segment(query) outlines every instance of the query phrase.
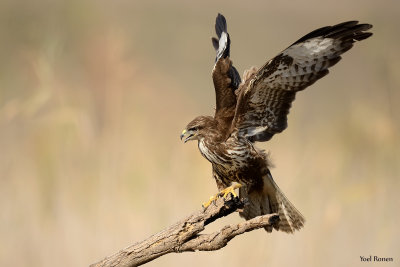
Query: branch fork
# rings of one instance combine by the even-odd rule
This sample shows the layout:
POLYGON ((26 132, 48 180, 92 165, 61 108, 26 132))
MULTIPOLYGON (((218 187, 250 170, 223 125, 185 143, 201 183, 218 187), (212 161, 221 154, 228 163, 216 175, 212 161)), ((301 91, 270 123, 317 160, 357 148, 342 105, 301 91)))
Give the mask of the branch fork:
POLYGON ((224 226, 221 230, 207 234, 201 234, 206 225, 210 224, 220 218, 241 210, 245 206, 245 201, 231 195, 226 198, 219 198, 213 203, 205 209, 193 213, 186 218, 153 235, 146 239, 130 246, 94 264, 89 267, 129 267, 142 265, 159 257, 169 253, 177 253, 189 251, 211 251, 220 249, 226 246, 229 241, 238 235, 254 230, 268 226, 273 226, 279 222, 279 216, 276 214, 270 214, 256 217, 241 223, 228 225, 224 226))

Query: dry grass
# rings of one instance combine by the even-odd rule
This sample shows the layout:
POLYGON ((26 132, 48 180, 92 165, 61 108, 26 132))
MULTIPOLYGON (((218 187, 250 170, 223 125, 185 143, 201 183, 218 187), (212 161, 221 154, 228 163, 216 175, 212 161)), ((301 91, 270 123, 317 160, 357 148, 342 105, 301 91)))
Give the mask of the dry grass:
MULTIPOLYGON (((209 37, 213 36, 213 21, 217 11, 226 14, 233 43, 233 59, 240 72, 254 64, 259 66, 297 38, 316 27, 356 18, 374 25, 374 36, 349 52, 327 77, 299 95, 290 114, 288 130, 261 147, 271 150, 276 167, 272 172, 281 187, 307 218, 306 228, 292 236, 281 233, 264 234, 262 230, 237 238, 220 252, 169 255, 152 262, 148 266, 214 266, 219 265, 244 266, 362 266, 359 255, 398 258, 400 234, 397 224, 399 218, 400 137, 399 78, 400 64, 398 20, 399 4, 392 1, 365 1, 354 4, 342 1, 323 4, 315 0, 296 4, 285 1, 270 3, 258 1, 250 6, 244 3, 215 4, 211 1, 191 3, 180 1, 149 3, 142 1, 18 1, 4 0, 0 5, 0 190, 0 266, 84 266, 161 229, 191 212, 216 191, 209 164, 200 156, 194 143, 180 144, 179 133, 189 120, 198 114, 213 114, 214 99, 210 75, 214 54, 209 37)), ((224 223, 241 220, 228 217, 224 223)))

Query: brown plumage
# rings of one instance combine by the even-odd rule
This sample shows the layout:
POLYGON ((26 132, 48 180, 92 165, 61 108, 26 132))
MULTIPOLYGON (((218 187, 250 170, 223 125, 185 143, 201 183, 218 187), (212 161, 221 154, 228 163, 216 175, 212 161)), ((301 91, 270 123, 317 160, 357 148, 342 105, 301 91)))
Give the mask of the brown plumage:
MULTIPOLYGON (((270 164, 266 153, 256 148, 254 142, 270 140, 274 134, 281 132, 287 127, 287 115, 297 92, 304 89, 328 73, 328 68, 335 64, 341 59, 341 55, 352 47, 355 41, 359 41, 369 37, 373 34, 365 31, 373 27, 368 24, 360 24, 356 21, 345 22, 334 26, 323 27, 306 35, 294 43, 259 69, 253 68, 245 73, 242 81, 230 58, 230 40, 225 19, 222 15, 218 14, 215 27, 218 38, 212 39, 217 55, 212 75, 216 96, 216 109, 214 117, 208 116, 200 116, 191 121, 182 133, 181 138, 186 142, 190 140, 198 140, 199 149, 202 155, 212 163, 213 174, 219 190, 229 187, 234 181, 243 185, 239 190, 240 197, 246 198, 248 203, 240 215, 246 219, 250 219, 260 215, 278 213, 280 218, 279 224, 275 226, 276 230, 292 233, 302 227, 305 221, 304 217, 289 201, 276 184, 269 170, 270 164)), ((273 228, 267 228, 268 232, 273 228)))

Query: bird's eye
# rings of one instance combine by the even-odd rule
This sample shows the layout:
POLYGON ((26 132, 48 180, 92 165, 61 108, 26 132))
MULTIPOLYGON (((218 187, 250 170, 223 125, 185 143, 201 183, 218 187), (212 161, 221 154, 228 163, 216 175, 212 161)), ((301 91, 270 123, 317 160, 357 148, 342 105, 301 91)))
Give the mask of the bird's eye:
POLYGON ((192 127, 187 130, 189 131, 196 131, 197 129, 197 127, 192 127))

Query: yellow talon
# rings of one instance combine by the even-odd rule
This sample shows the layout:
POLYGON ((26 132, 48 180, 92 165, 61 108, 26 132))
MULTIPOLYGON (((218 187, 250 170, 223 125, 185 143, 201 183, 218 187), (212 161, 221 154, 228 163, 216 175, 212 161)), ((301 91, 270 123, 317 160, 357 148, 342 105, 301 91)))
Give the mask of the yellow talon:
POLYGON ((233 197, 237 197, 235 190, 243 186, 240 184, 235 184, 233 185, 228 187, 222 190, 214 196, 211 196, 209 200, 209 201, 206 202, 202 204, 203 208, 207 208, 213 201, 217 200, 217 198, 222 196, 225 200, 230 193, 231 195, 232 193, 233 197))
POLYGON ((202 204, 203 208, 206 208, 214 201, 218 198, 219 192, 217 195, 213 196, 210 197, 209 201, 206 202, 202 204))
POLYGON ((235 190, 240 188, 241 187, 243 186, 240 184, 235 184, 231 186, 226 188, 221 191, 220 191, 219 195, 223 194, 223 197, 225 200, 230 193, 234 196, 232 197, 237 197, 237 195, 235 191, 235 190))

